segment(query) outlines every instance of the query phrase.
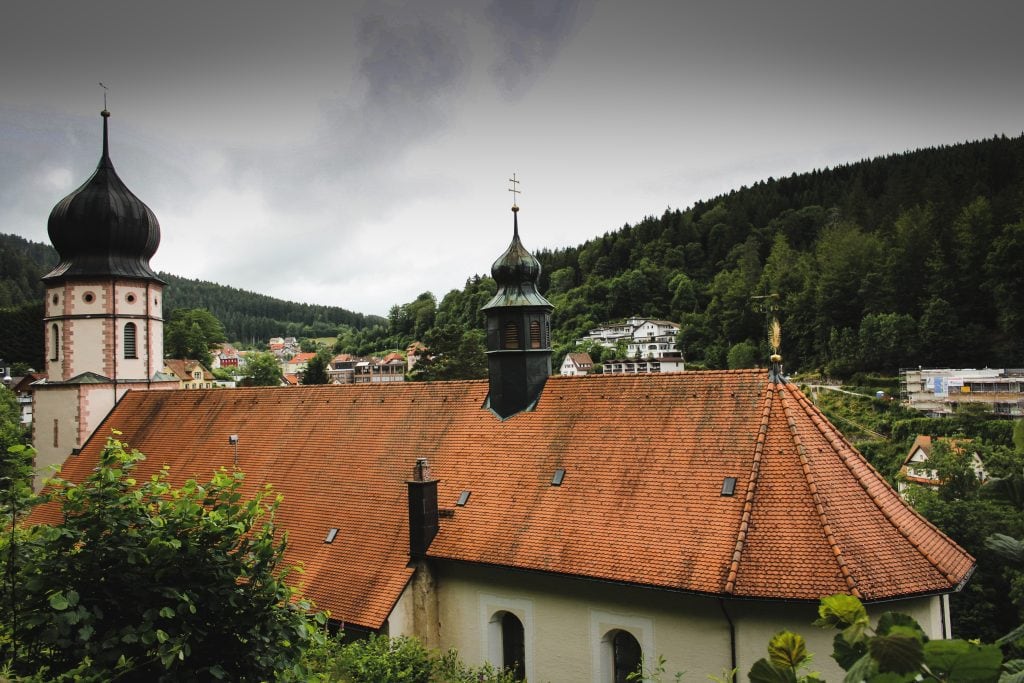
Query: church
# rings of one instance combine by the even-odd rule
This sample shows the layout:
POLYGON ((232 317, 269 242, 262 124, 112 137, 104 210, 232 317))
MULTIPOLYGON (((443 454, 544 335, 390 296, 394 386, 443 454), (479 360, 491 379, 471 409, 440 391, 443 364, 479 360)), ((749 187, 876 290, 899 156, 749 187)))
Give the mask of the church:
POLYGON ((951 637, 948 595, 961 589, 974 570, 975 559, 911 509, 782 372, 777 358, 769 370, 706 371, 642 375, 551 376, 550 304, 537 289, 541 266, 520 241, 518 207, 513 206, 511 244, 492 266, 498 292, 485 307, 488 379, 469 381, 167 391, 160 379, 162 283, 148 266, 160 240, 156 216, 117 179, 108 155, 105 113, 103 150, 97 174, 53 209, 48 229, 62 261, 47 277, 47 378, 37 395, 39 461, 63 462, 62 475, 75 481, 87 476, 112 429, 146 455, 139 477, 168 465, 175 485, 238 464, 250 493, 270 483, 283 497, 277 523, 290 534, 286 562, 302 565, 301 590, 345 629, 414 635, 432 648, 456 648, 465 661, 511 667, 524 680, 613 683, 641 665, 648 673, 663 656, 665 669, 702 677, 735 668, 742 680, 777 631, 787 628, 804 634, 826 680, 842 676, 830 657, 833 633, 811 627, 819 597, 839 592, 858 595, 873 615, 893 609, 914 616, 932 638, 951 637))

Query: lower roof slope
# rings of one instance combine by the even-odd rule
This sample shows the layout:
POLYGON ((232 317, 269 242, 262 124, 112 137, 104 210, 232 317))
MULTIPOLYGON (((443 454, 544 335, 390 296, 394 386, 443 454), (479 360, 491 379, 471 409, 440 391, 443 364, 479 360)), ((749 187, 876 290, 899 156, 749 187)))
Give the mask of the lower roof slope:
MULTIPOLYGON (((287 562, 304 564, 305 593, 339 620, 375 628, 382 625, 409 578, 406 482, 418 457, 428 457, 439 486, 439 507, 451 509, 430 549, 432 558, 490 564, 726 596, 812 600, 831 592, 855 592, 867 601, 954 590, 971 574, 973 558, 910 509, 794 386, 770 383, 764 371, 723 371, 630 376, 551 377, 535 409, 501 421, 485 408, 487 381, 153 392, 128 392, 80 454, 66 461, 64 475, 79 480, 91 469, 110 429, 122 430, 125 440, 147 454, 143 474, 169 463, 175 482, 233 464, 228 434, 238 434, 239 465, 246 473, 249 492, 269 481, 284 497, 278 521, 290 534, 287 562), (720 495, 725 477, 736 477, 735 494, 720 495), (561 486, 550 485, 556 469, 566 470, 561 486), (333 544, 322 542, 331 527, 340 529, 333 544), (465 507, 454 506, 462 491, 472 492, 465 507)), ((51 509, 36 515, 57 522, 51 509)))

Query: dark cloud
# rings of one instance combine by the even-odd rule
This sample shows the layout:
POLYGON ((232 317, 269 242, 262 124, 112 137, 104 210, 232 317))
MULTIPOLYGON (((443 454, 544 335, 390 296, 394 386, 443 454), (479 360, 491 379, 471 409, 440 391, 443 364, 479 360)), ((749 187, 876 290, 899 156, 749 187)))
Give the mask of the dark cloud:
POLYGON ((499 49, 498 57, 489 71, 507 96, 514 98, 522 96, 542 70, 549 66, 566 40, 570 38, 578 26, 589 16, 592 5, 591 0, 566 0, 562 2, 552 2, 545 0, 493 0, 488 4, 485 15, 499 49))

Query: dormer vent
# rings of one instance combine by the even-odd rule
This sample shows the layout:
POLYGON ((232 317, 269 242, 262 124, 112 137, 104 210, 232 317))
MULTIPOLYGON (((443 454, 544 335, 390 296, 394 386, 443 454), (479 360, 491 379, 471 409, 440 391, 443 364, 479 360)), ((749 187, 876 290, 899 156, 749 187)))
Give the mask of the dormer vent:
POLYGON ((734 495, 737 478, 735 477, 724 477, 720 495, 724 497, 734 495))

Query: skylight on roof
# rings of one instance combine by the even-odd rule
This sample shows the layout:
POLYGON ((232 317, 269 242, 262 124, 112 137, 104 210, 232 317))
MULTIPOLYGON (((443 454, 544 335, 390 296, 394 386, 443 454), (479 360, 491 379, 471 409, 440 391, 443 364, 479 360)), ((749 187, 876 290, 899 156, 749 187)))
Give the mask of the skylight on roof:
POLYGON ((733 496, 734 494, 737 478, 735 477, 727 477, 724 478, 721 490, 721 496, 733 496))
POLYGON ((328 531, 324 541, 325 544, 329 544, 333 542, 338 532, 338 528, 330 528, 328 531))
POLYGON ((457 506, 465 506, 472 492, 468 490, 463 490, 460 495, 456 503, 457 506))
POLYGON ((559 468, 555 470, 551 483, 552 486, 561 486, 565 475, 565 468, 559 468))

